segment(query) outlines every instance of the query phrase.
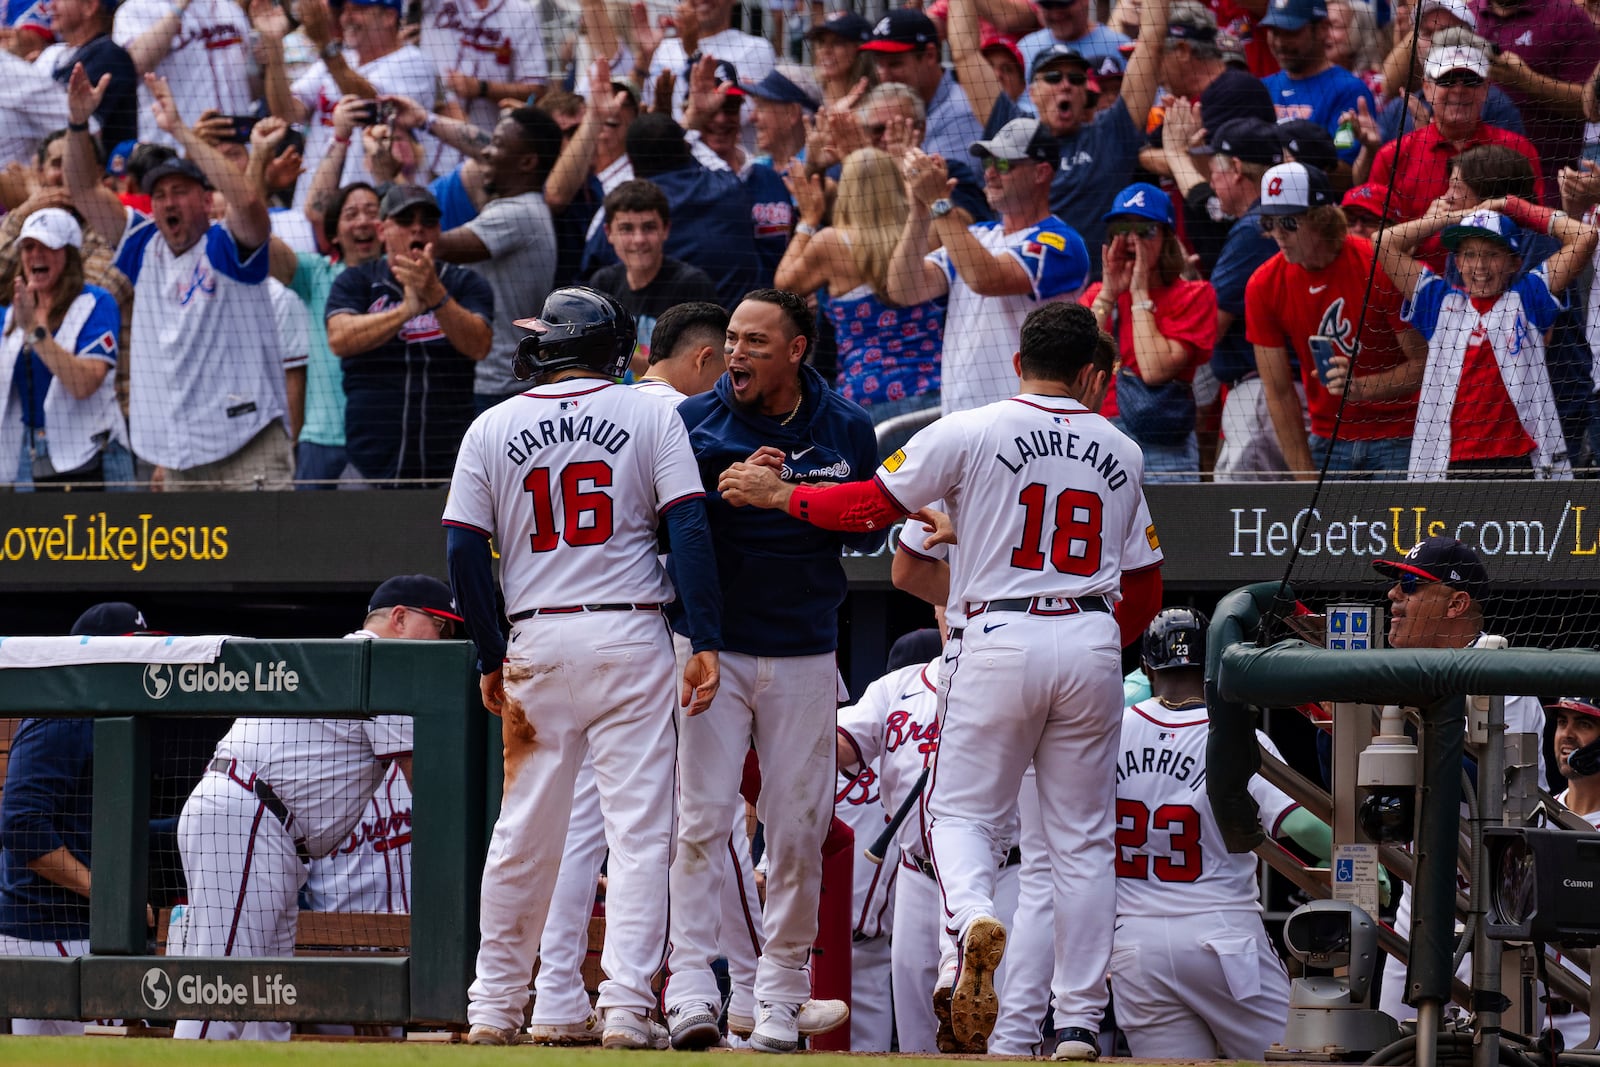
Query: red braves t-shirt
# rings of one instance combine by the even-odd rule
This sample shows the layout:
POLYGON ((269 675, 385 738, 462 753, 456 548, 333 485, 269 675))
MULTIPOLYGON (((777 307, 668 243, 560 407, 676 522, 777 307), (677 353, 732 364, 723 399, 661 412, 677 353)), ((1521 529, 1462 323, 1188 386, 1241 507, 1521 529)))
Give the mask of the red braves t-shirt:
MULTIPOLYGON (((1499 366, 1480 319, 1469 339, 1451 418, 1451 445, 1450 458, 1451 462, 1524 457, 1534 450, 1535 443, 1523 427, 1517 411, 1504 384, 1499 366)), ((1481 316, 1492 308, 1497 298, 1472 298, 1472 304, 1481 316)))
MULTIPOLYGON (((1369 305, 1363 322, 1361 313, 1375 259, 1371 243, 1350 235, 1332 265, 1315 272, 1292 264, 1279 252, 1259 268, 1247 284, 1245 302, 1247 338, 1254 346, 1287 348, 1298 358, 1314 435, 1331 438, 1340 400, 1326 392, 1307 339, 1320 335, 1330 337, 1340 352, 1354 359, 1354 376, 1363 377, 1389 370, 1404 360, 1396 335, 1409 328, 1400 318, 1401 295, 1380 268, 1373 279, 1369 305), (1357 339, 1357 322, 1363 323, 1357 339)), ((1416 394, 1403 399, 1369 402, 1351 401, 1345 404, 1341 436, 1352 441, 1411 437, 1416 413, 1416 394)))
MULTIPOLYGON (((1196 280, 1180 280, 1170 287, 1150 293, 1155 306, 1152 312, 1160 335, 1183 345, 1187 359, 1177 378, 1187 382, 1192 381, 1197 368, 1209 359, 1216 340, 1217 308, 1215 293, 1210 283, 1196 280)), ((1133 316, 1130 293, 1124 292, 1117 298, 1115 319, 1121 364, 1138 374, 1138 364, 1134 349, 1133 316)), ((1118 415, 1114 374, 1100 413, 1108 418, 1118 415)), ((1089 307, 1102 288, 1101 282, 1090 284, 1080 298, 1080 303, 1089 307)))

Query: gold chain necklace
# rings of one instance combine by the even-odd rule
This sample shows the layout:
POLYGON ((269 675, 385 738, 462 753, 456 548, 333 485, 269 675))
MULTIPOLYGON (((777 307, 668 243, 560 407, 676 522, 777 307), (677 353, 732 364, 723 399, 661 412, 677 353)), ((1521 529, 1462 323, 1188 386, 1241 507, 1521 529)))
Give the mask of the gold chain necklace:
POLYGON ((795 405, 789 414, 780 421, 780 426, 786 426, 797 416, 804 399, 804 392, 803 387, 797 384, 799 395, 795 405))

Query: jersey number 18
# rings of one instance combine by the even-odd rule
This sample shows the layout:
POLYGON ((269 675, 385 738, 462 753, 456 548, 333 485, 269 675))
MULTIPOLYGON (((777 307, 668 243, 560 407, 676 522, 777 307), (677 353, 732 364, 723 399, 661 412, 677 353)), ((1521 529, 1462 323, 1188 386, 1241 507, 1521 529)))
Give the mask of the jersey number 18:
MULTIPOLYGON (((1062 491, 1055 499, 1048 549, 1050 563, 1057 572, 1082 577, 1094 576, 1100 568, 1102 551, 1102 500, 1096 493, 1070 488, 1062 491)), ((1017 502, 1024 508, 1022 543, 1013 548, 1010 565, 1023 570, 1040 571, 1044 568, 1045 557, 1043 549, 1044 521, 1047 505, 1047 487, 1041 483, 1031 483, 1020 491, 1017 502)))

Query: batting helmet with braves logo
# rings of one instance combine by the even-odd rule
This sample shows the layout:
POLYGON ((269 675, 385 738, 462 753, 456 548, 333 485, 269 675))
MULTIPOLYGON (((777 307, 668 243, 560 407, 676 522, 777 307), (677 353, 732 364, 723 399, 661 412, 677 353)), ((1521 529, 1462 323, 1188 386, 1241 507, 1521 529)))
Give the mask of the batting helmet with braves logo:
POLYGON ((633 316, 615 298, 588 287, 573 286, 556 289, 547 296, 538 318, 518 319, 514 324, 533 333, 520 341, 513 362, 513 372, 518 379, 545 378, 558 371, 575 368, 594 371, 619 379, 627 370, 636 342, 637 327, 633 316))
POLYGON ((1196 609, 1180 607, 1166 609, 1157 614, 1147 628, 1141 643, 1141 653, 1145 671, 1157 671, 1180 667, 1204 667, 1206 653, 1206 637, 1210 622, 1204 613, 1196 609))

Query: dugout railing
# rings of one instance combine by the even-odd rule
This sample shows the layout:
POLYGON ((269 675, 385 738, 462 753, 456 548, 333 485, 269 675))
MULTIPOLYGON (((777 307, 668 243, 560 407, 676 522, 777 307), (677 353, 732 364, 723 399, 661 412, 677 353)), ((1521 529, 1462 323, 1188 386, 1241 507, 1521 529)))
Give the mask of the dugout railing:
POLYGON ((130 662, 0 669, 0 715, 95 718, 90 953, 74 959, 0 957, 0 983, 8 1016, 62 1019, 122 1018, 166 1022, 184 1018, 399 1024, 463 1025, 477 942, 478 890, 486 844, 487 722, 478 705, 470 645, 462 642, 229 640, 214 663, 200 667, 130 662), (152 955, 146 925, 148 826, 152 720, 159 717, 362 717, 383 713, 411 715, 415 723, 412 912, 411 951, 407 956, 362 958, 209 958, 152 955))

